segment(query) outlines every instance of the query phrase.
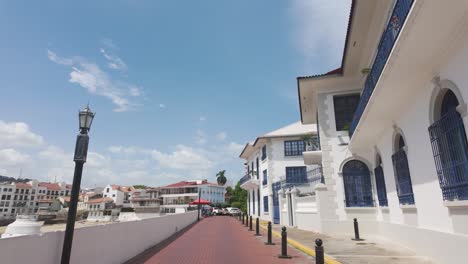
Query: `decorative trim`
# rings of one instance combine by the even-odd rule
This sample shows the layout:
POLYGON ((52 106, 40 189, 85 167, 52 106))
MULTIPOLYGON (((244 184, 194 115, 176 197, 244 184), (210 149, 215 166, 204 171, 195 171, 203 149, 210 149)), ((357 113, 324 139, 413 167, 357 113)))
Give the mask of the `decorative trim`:
POLYGON ((400 204, 399 206, 401 210, 417 210, 417 209, 416 205, 410 205, 406 204, 404 205, 400 204))
POLYGON ((460 208, 464 207, 468 208, 468 200, 457 200, 455 201, 444 201, 444 206, 445 206, 449 208, 460 208))
POLYGON ((375 207, 345 207, 345 211, 376 211, 377 208, 375 207))

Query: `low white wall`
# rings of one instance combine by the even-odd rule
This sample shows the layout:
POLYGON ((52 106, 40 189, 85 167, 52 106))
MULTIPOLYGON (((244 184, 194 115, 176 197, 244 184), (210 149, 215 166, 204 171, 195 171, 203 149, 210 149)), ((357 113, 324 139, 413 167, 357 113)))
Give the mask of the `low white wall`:
MULTIPOLYGON (((432 259, 438 263, 464 263, 468 256, 468 251, 464 249, 468 248, 468 235, 442 232, 432 230, 403 224, 396 224, 385 222, 364 220, 359 222, 360 238, 375 238, 389 241, 393 243, 397 243, 414 251, 419 255, 426 256, 432 259)), ((324 226, 323 233, 328 234, 348 234, 350 238, 354 236, 353 221, 324 221, 323 226, 324 226)))
MULTIPOLYGON (((71 259, 71 263, 121 263, 137 255, 147 249, 161 242, 185 227, 196 221, 197 215, 197 211, 187 213, 162 216, 160 217, 128 222, 118 223, 75 229, 71 259)), ((39 235, 17 237, 5 239, 0 239, 0 255, 2 259, 1 263, 28 263, 43 264, 60 263, 61 252, 64 234, 64 230, 63 231, 49 232, 39 235)))
POLYGON ((295 221, 295 226, 300 229, 311 231, 316 231, 316 232, 320 231, 320 220, 317 209, 316 196, 296 197, 293 202, 296 208, 294 217, 295 221))

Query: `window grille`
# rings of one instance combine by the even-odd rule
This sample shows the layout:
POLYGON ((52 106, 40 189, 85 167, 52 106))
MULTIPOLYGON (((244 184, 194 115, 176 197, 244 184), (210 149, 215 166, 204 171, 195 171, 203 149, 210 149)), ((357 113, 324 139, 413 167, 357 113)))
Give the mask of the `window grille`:
POLYGON ((412 185, 409 168, 408 161, 406 153, 402 147, 397 152, 392 155, 393 166, 394 166, 395 179, 397 187, 397 191, 400 204, 409 204, 411 205, 415 203, 414 200, 412 185))
POLYGON ((287 156, 300 156, 305 150, 305 144, 303 140, 292 140, 290 141, 285 141, 284 144, 284 155, 287 156))
POLYGON ((346 205, 348 207, 370 207, 374 206, 372 196, 372 190, 369 170, 367 166, 362 162, 357 160, 351 160, 346 163, 343 168, 343 181, 344 181, 346 205))
POLYGON ((448 91, 444 98, 441 109, 441 118, 429 127, 429 132, 437 173, 444 200, 468 200, 468 145, 463 121, 460 115, 456 110, 458 101, 452 91, 448 91))

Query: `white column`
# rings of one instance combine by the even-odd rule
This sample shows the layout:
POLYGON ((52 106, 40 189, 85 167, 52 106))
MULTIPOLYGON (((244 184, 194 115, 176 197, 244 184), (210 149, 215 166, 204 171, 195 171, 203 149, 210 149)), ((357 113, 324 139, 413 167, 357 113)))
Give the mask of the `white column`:
POLYGON ((293 221, 292 226, 297 226, 296 217, 296 198, 299 193, 299 191, 295 186, 291 191, 291 211, 290 213, 293 221))
POLYGON ((283 189, 280 189, 278 192, 278 199, 279 209, 280 225, 284 225, 285 221, 285 218, 284 220, 282 216, 283 204, 283 196, 285 193, 283 189))

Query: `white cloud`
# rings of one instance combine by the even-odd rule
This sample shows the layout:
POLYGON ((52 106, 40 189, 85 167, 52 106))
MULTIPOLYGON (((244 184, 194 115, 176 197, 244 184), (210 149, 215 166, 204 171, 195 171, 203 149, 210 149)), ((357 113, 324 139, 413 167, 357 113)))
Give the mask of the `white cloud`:
POLYGON ((221 132, 217 134, 216 137, 218 140, 225 140, 227 137, 227 133, 225 132, 221 132))
POLYGON ((204 116, 200 116, 199 119, 199 121, 205 121, 208 119, 204 116))
POLYGON ((36 147, 45 143, 42 137, 30 131, 29 127, 26 123, 18 122, 7 123, 0 120, 0 147, 11 146, 32 147, 36 147))
POLYGON ((135 104, 131 102, 128 97, 136 97, 141 95, 140 88, 134 85, 112 80, 110 76, 105 72, 95 63, 91 63, 80 57, 68 58, 59 57, 56 53, 48 50, 48 58, 52 61, 60 65, 71 66, 71 69, 69 82, 77 84, 89 92, 89 93, 105 97, 111 100, 116 107, 113 111, 122 112, 134 109, 135 104))
POLYGON ((160 105, 159 103, 159 107, 163 109, 166 108, 166 105, 161 103, 160 105))
POLYGON ((325 63, 326 67, 334 67, 340 64, 342 56, 350 11, 351 0, 344 1, 340 0, 290 0, 290 15, 293 21, 294 27, 292 36, 295 44, 304 56, 306 57, 307 63, 310 63, 319 56, 325 56, 325 61, 320 63, 325 63))
POLYGON ((127 70, 127 66, 123 60, 121 58, 114 54, 110 53, 103 48, 101 48, 100 51, 106 59, 108 62, 107 66, 112 69, 119 70, 127 70))
MULTIPOLYGON (((227 142, 223 141, 216 144, 192 146, 182 145, 176 145, 169 151, 146 147, 114 145, 108 147, 105 152, 90 151, 84 168, 82 187, 103 186, 110 183, 127 185, 134 184, 143 184, 151 186, 160 186, 181 180, 208 179, 215 182, 215 173, 222 169, 227 169, 229 177, 234 180, 238 174, 242 172, 241 163, 237 157, 243 146, 234 142, 227 142)), ((33 138, 41 138, 41 144, 34 148, 26 148, 20 151, 21 146, 4 147, 0 145, 0 173, 4 175, 17 177, 22 170, 24 178, 31 178, 41 180, 72 182, 74 169, 73 152, 54 145, 47 145, 40 136, 34 134, 33 138)), ((27 129, 18 131, 29 131, 27 124, 21 123, 27 129)))
POLYGON ((204 155, 203 151, 195 149, 194 148, 182 145, 177 145, 175 150, 170 153, 163 153, 157 150, 152 150, 152 155, 153 159, 157 161, 162 168, 180 169, 189 170, 201 170, 205 171, 211 169, 213 166, 213 162, 204 155))
POLYGON ((29 156, 26 154, 21 153, 16 150, 11 148, 6 148, 8 149, 0 149, 0 162, 1 166, 8 166, 6 167, 20 165, 25 163, 29 160, 29 156))

